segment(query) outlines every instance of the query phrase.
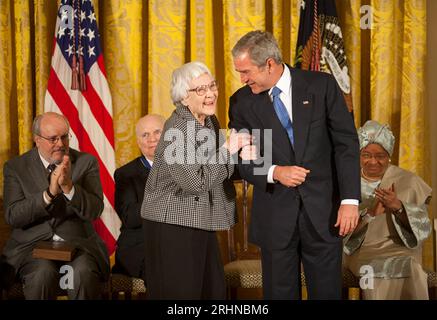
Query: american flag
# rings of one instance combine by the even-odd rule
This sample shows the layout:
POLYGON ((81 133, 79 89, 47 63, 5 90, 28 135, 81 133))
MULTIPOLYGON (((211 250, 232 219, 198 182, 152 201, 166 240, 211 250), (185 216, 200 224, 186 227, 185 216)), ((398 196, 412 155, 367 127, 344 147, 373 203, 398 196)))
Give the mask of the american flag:
POLYGON ((100 218, 94 222, 94 227, 106 244, 110 255, 114 252, 121 223, 114 209, 114 186, 113 173, 115 169, 114 138, 112 111, 112 101, 106 75, 95 14, 91 0, 62 0, 59 7, 55 33, 54 46, 50 72, 44 106, 45 111, 54 111, 65 115, 70 122, 72 137, 70 146, 93 155, 98 159, 104 196, 104 210, 100 218))
POLYGON ((343 36, 340 26, 340 22, 337 13, 335 0, 307 0, 301 2, 298 38, 296 48, 295 67, 306 70, 321 71, 330 73, 334 76, 342 91, 349 111, 353 112, 353 107, 351 91, 351 83, 343 36))

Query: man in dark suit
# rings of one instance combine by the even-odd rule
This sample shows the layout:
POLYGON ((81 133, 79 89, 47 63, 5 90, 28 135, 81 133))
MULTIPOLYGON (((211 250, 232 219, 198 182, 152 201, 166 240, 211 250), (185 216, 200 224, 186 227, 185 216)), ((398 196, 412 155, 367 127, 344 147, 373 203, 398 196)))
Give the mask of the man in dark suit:
POLYGON ((230 99, 230 127, 236 129, 260 129, 259 148, 264 163, 239 164, 238 169, 241 177, 254 185, 253 202, 250 231, 250 240, 261 248, 264 299, 300 299, 300 266, 302 261, 310 299, 341 299, 341 286, 342 236, 352 232, 358 222, 358 204, 360 192, 359 145, 352 115, 348 111, 341 92, 334 78, 326 73, 305 71, 294 69, 284 64, 276 41, 269 32, 253 31, 242 37, 232 49, 235 68, 245 86, 237 91, 230 99))
POLYGON ((145 279, 144 262, 144 235, 142 231, 142 219, 140 213, 141 205, 143 201, 145 185, 154 159, 155 150, 162 132, 165 120, 162 116, 156 115, 147 115, 138 120, 136 127, 137 142, 142 154, 142 155, 116 170, 114 174, 115 182, 115 208, 122 222, 121 233, 117 241, 117 247, 114 266, 111 272, 118 273, 122 273, 134 277, 145 279))
POLYGON ((22 155, 6 162, 4 166, 4 201, 5 221, 13 227, 11 236, 4 249, 7 262, 13 266, 23 284, 25 299, 55 299, 61 276, 67 276, 71 282, 66 285, 69 299, 95 299, 101 296, 101 282, 107 280, 109 273, 109 260, 105 245, 93 229, 92 221, 99 217, 103 209, 103 196, 97 160, 93 156, 69 148, 70 128, 66 118, 56 113, 49 112, 36 117, 33 124, 34 140, 36 147, 22 155), (66 262, 32 258, 32 251, 39 240, 55 241, 59 244, 64 240, 78 250, 72 261, 66 262), (66 274, 64 265, 70 265, 66 274))

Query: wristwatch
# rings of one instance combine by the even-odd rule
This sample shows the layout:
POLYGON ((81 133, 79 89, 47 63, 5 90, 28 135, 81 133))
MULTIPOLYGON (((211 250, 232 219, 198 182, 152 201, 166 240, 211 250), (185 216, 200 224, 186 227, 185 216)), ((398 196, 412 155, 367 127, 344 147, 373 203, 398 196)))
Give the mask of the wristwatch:
POLYGON ((401 214, 404 210, 402 205, 401 208, 397 210, 393 210, 392 213, 395 215, 401 214))
POLYGON ((56 195, 53 195, 50 191, 49 186, 46 190, 46 192, 50 199, 52 200, 56 198, 56 195))

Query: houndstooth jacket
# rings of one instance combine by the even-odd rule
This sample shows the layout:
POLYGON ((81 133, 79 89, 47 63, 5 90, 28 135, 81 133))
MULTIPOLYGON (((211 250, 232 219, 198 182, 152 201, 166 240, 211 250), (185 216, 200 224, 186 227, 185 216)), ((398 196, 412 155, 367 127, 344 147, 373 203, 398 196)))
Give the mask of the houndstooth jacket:
POLYGON ((234 171, 234 165, 229 163, 230 155, 226 148, 219 148, 219 124, 216 116, 208 116, 205 120, 205 128, 197 121, 186 106, 178 106, 166 123, 155 153, 155 159, 146 184, 143 203, 141 209, 141 215, 144 219, 212 231, 229 229, 236 223, 235 191, 234 186, 230 178, 234 171), (201 155, 198 159, 195 155, 201 155))

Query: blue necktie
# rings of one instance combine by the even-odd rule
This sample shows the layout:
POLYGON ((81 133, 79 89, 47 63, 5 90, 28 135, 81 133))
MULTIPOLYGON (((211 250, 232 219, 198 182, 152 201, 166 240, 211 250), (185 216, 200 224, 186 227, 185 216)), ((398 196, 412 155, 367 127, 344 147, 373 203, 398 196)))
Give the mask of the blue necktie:
POLYGON ((294 136, 293 132, 292 123, 289 116, 285 106, 281 100, 279 94, 280 96, 281 90, 277 87, 276 86, 272 88, 273 105, 276 113, 282 125, 286 131, 290 141, 293 146, 294 146, 294 136))
POLYGON ((140 160, 145 168, 150 169, 151 169, 151 166, 148 160, 143 156, 141 156, 140 160))

